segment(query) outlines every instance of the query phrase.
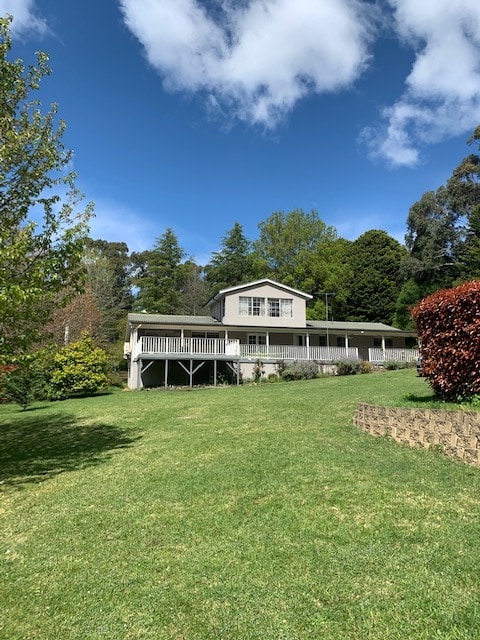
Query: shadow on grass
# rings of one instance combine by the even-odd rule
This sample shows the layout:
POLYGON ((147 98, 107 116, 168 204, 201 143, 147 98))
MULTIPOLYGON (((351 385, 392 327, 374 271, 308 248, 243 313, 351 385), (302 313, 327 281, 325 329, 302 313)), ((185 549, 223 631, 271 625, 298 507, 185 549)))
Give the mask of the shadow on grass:
POLYGON ((113 451, 131 446, 140 436, 132 437, 128 430, 102 423, 82 424, 75 416, 65 413, 47 417, 36 413, 33 414, 24 413, 21 417, 0 425, 0 485, 15 486, 30 482, 37 483, 51 478, 61 473, 99 464, 105 460, 113 451))
POLYGON ((443 402, 437 398, 434 394, 427 396, 421 396, 411 393, 409 393, 404 396, 404 399, 410 402, 419 403, 433 403, 440 404, 443 402))

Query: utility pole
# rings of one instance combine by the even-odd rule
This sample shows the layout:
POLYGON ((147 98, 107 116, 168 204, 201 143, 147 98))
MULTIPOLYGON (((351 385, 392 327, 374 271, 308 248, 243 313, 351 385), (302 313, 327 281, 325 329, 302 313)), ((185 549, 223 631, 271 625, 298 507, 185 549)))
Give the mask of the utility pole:
POLYGON ((319 295, 324 295, 325 297, 325 305, 326 321, 327 323, 326 328, 327 348, 328 360, 330 360, 330 353, 329 332, 329 328, 328 324, 329 320, 329 311, 328 298, 330 297, 334 297, 336 294, 333 292, 318 292, 319 295))

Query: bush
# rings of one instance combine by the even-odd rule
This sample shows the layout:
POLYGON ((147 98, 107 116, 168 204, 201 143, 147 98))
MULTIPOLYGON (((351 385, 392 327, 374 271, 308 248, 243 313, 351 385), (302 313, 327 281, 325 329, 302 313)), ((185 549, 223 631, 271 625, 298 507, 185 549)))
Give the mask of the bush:
POLYGON ((373 365, 371 362, 362 360, 359 365, 359 373, 362 374, 369 374, 373 372, 373 365))
POLYGON ((15 368, 6 374, 3 384, 4 393, 7 399, 18 404, 25 410, 35 401, 43 397, 45 380, 43 375, 39 368, 34 364, 25 364, 15 368))
POLYGON ((81 339, 61 349, 54 354, 49 381, 49 394, 51 399, 64 399, 76 395, 92 395, 98 390, 106 388, 108 384, 108 379, 106 374, 108 358, 106 352, 95 346, 92 339, 84 333, 81 339))
POLYGON ((403 369, 407 368, 407 362, 401 361, 385 361, 384 366, 385 370, 396 370, 403 369))
POLYGON ((338 361, 336 364, 336 372, 338 376, 354 375, 360 372, 360 362, 357 360, 345 360, 343 361, 338 361))
POLYGON ((480 342, 478 338, 480 331, 480 281, 473 281, 454 288, 439 291, 423 299, 412 311, 421 345, 423 375, 427 377, 429 382, 437 396, 446 400, 455 401, 459 399, 468 399, 480 394, 480 342))
POLYGON ((313 379, 317 377, 318 373, 318 366, 316 362, 310 361, 295 361, 285 367, 281 373, 281 378, 287 381, 302 380, 313 379))

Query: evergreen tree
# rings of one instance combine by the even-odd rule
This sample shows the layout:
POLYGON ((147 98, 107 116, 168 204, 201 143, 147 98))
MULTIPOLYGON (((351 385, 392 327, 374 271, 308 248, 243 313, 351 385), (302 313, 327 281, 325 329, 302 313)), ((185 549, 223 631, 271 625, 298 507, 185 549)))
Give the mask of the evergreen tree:
POLYGON ((347 320, 356 321, 392 323, 396 307, 398 292, 402 284, 402 278, 400 272, 400 265, 406 249, 384 231, 372 230, 361 235, 351 246, 350 264, 352 269, 352 279, 350 285, 350 292, 347 300, 348 310, 347 320))
POLYGON ((242 225, 235 221, 234 227, 226 233, 221 242, 221 250, 218 252, 214 252, 210 263, 206 268, 206 278, 210 288, 210 292, 213 294, 222 289, 245 283, 252 279, 251 242, 245 237, 242 225))
POLYGON ((138 275, 136 279, 136 284, 139 290, 135 305, 137 309, 151 313, 168 314, 180 313, 182 306, 182 289, 184 282, 185 270, 181 262, 185 255, 184 251, 180 248, 177 237, 171 228, 167 228, 164 234, 157 239, 153 250, 136 255, 138 270, 138 275))

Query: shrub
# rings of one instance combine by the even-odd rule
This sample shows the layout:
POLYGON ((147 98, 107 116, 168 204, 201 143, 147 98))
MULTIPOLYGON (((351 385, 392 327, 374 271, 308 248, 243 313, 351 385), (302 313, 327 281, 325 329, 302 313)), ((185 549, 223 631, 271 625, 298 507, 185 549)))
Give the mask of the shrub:
POLYGON ((373 365, 372 363, 368 361, 362 360, 359 365, 359 373, 362 374, 368 374, 373 372, 373 365))
POLYGON ((25 364, 15 368, 6 374, 3 385, 4 393, 7 399, 18 404, 25 410, 36 400, 40 399, 43 395, 45 381, 42 373, 38 367, 34 364, 25 364))
POLYGON ((353 360, 348 360, 338 361, 336 364, 336 372, 338 376, 353 375, 359 373, 360 369, 360 361, 351 359, 353 360))
POLYGON ((108 357, 105 351, 95 346, 92 339, 87 334, 83 334, 81 339, 59 350, 53 357, 52 368, 50 373, 49 388, 51 399, 63 399, 77 394, 86 395, 91 395, 100 389, 107 388, 108 380, 106 373, 108 357))
POLYGON ((282 379, 288 381, 313 379, 317 377, 318 373, 318 366, 316 362, 310 361, 295 361, 285 367, 281 373, 282 379))
POLYGON ((407 368, 407 362, 401 361, 385 361, 384 366, 385 370, 395 370, 407 368))
POLYGON ((279 376, 275 373, 270 373, 267 378, 267 381, 270 383, 275 383, 280 381, 281 380, 279 376))
POLYGON ((422 370, 437 396, 446 400, 468 399, 480 394, 480 342, 478 338, 480 331, 480 281, 473 281, 454 288, 439 291, 423 299, 412 311, 421 345, 422 357, 422 370))
POLYGON ((252 374, 253 372, 253 379, 255 383, 259 383, 265 372, 264 368, 263 363, 259 358, 255 363, 253 367, 252 374))

